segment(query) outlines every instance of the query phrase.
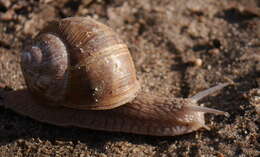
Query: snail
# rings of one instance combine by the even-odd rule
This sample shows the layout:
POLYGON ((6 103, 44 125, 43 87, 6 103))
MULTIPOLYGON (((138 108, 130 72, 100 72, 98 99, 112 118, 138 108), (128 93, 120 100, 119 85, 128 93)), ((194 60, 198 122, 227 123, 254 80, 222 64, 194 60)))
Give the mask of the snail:
POLYGON ((32 44, 23 49, 21 55, 21 67, 26 84, 28 88, 15 91, 10 91, 3 94, 3 106, 23 115, 27 116, 39 121, 60 126, 72 126, 97 130, 130 133, 157 136, 172 136, 190 133, 201 128, 210 129, 205 125, 204 114, 209 113, 227 115, 228 113, 215 109, 199 106, 197 102, 201 99, 223 88, 229 84, 226 83, 220 84, 203 91, 189 98, 169 98, 153 95, 141 90, 132 58, 126 45, 112 29, 105 25, 90 18, 84 17, 70 17, 49 23, 35 38, 32 44))

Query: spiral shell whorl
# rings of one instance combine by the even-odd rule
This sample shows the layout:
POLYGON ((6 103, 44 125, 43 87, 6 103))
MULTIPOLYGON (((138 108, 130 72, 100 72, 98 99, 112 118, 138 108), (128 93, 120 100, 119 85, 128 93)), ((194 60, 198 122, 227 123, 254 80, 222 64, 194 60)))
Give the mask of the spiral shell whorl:
POLYGON ((34 95, 41 97, 43 96, 46 100, 51 101, 58 102, 63 100, 65 96, 65 92, 68 76, 67 70, 68 64, 68 57, 66 52, 66 48, 62 41, 56 36, 52 34, 43 34, 38 36, 35 40, 33 45, 28 47, 22 52, 21 57, 21 64, 24 76, 27 83, 28 87, 34 95))

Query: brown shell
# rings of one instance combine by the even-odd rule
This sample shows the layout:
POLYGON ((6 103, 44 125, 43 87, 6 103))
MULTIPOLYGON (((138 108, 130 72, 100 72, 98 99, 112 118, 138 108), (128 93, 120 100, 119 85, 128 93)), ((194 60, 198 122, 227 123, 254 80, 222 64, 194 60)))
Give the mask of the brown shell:
POLYGON ((28 87, 38 100, 43 101, 48 101, 55 105, 57 104, 72 108, 81 109, 109 109, 117 107, 126 103, 134 99, 140 87, 136 77, 136 73, 132 59, 127 47, 115 32, 103 24, 89 18, 77 17, 67 18, 51 23, 36 37, 33 45, 23 51, 21 65, 28 87))

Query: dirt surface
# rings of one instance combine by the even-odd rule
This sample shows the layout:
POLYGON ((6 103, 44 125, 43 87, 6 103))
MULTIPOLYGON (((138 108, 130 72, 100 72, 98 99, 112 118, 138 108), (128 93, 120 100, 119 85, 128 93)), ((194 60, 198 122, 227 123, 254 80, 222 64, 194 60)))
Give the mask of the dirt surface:
POLYGON ((235 82, 217 94, 202 101, 206 106, 229 112, 231 117, 211 115, 206 115, 206 124, 212 129, 209 131, 203 129, 186 135, 171 137, 156 137, 119 133, 113 133, 76 128, 64 128, 37 122, 27 117, 21 116, 10 110, 0 107, 0 157, 25 156, 74 156, 78 157, 91 156, 214 156, 222 157, 227 156, 251 157, 260 155, 259 115, 260 109, 260 0, 239 0, 235 1, 225 0, 135 0, 128 1, 120 0, 34 0, 0 0, 0 88, 0 92, 25 88, 25 84, 21 72, 19 64, 19 56, 21 48, 30 42, 33 37, 51 20, 72 16, 90 16, 110 26, 121 35, 123 39, 128 45, 136 65, 138 77, 142 82, 143 90, 160 93, 170 97, 187 97, 221 82, 235 82))

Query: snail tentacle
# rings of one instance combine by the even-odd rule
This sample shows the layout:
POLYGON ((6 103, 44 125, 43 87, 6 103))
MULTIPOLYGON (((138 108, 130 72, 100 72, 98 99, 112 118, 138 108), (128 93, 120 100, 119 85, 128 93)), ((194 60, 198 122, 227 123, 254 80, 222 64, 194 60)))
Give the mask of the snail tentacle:
POLYGON ((228 85, 230 84, 226 83, 222 83, 220 84, 219 84, 215 86, 208 89, 202 91, 198 93, 191 97, 190 98, 194 101, 196 102, 209 95, 214 93, 219 90, 227 86, 228 85))
POLYGON ((227 86, 228 85, 230 85, 227 83, 222 83, 202 91, 187 99, 190 99, 192 103, 190 105, 186 105, 184 106, 186 110, 189 110, 197 112, 210 113, 215 114, 224 115, 228 117, 229 117, 229 113, 215 109, 202 106, 194 105, 193 106, 193 102, 195 104, 196 103, 203 98, 210 95, 227 86))
POLYGON ((184 107, 188 110, 189 110, 197 112, 210 113, 215 114, 224 115, 228 117, 229 115, 229 113, 215 109, 202 106, 188 105, 184 107))

